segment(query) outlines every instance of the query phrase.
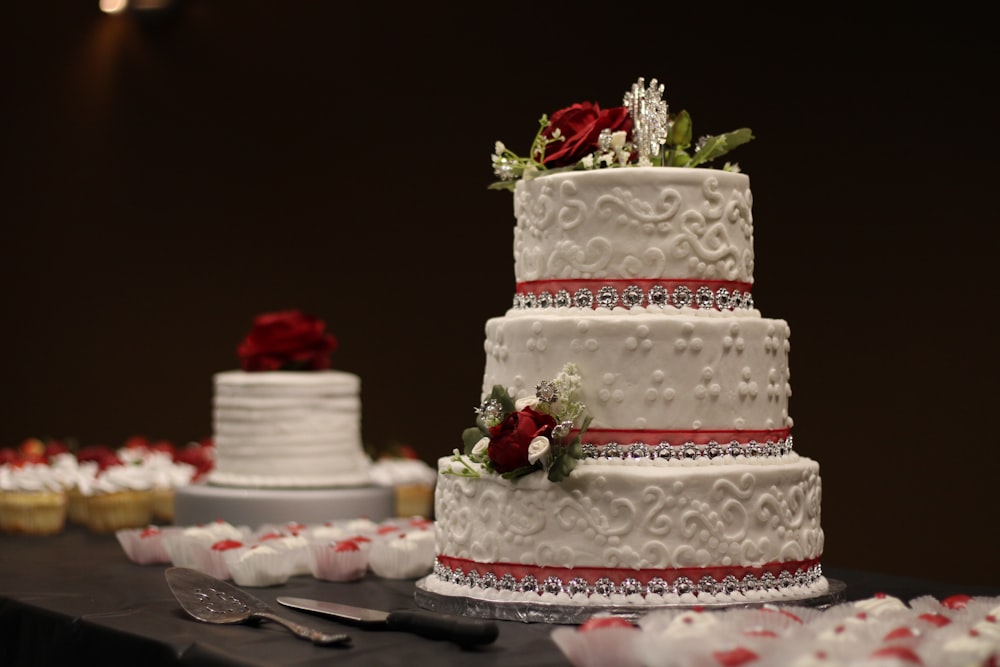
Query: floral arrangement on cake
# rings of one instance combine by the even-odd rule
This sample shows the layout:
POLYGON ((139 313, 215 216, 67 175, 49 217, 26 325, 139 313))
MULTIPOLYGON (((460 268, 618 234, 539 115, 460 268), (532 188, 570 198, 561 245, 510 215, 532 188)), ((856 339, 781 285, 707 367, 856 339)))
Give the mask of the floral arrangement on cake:
MULTIPOLYGON (((580 437, 588 428, 591 418, 586 412, 586 407, 576 399, 580 384, 580 376, 576 365, 568 362, 556 378, 539 382, 534 396, 526 397, 515 402, 504 387, 496 385, 476 410, 476 425, 465 430, 463 436, 465 458, 506 479, 514 479, 539 471, 545 471, 549 480, 556 482, 566 479, 583 455, 580 437), (582 423, 574 434, 577 420, 582 423)), ((450 474, 479 478, 479 473, 455 450, 452 460, 461 464, 460 468, 451 470, 450 474)))
POLYGON ((296 309, 261 314, 254 318, 251 330, 239 345, 238 351, 243 371, 292 371, 323 370, 330 368, 330 354, 338 348, 338 340, 326 330, 326 325, 321 319, 296 309))
MULTIPOLYGON (((641 76, 623 98, 623 106, 603 109, 595 102, 577 103, 540 118, 538 130, 526 156, 518 155, 497 140, 492 158, 494 174, 500 179, 489 185, 491 189, 513 190, 517 180, 534 178, 544 173, 632 166, 695 167, 705 165, 754 138, 748 127, 718 135, 701 137, 692 144, 693 128, 690 114, 685 109, 672 115, 663 97, 664 86, 653 78, 647 88, 641 76)), ((739 164, 726 162, 722 170, 739 171, 739 164)))

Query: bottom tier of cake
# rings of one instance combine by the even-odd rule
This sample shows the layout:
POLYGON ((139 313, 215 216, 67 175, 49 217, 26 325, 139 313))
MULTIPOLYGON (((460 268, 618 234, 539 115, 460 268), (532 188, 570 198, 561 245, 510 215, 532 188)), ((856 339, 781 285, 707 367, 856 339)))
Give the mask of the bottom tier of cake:
POLYGON ((818 463, 793 452, 778 456, 697 458, 690 460, 586 459, 565 480, 553 484, 542 473, 509 480, 491 473, 465 457, 440 459, 435 504, 438 553, 434 572, 422 586, 435 594, 568 605, 658 605, 670 603, 759 602, 822 595, 829 587, 818 562, 824 545, 820 519, 821 486, 818 463))

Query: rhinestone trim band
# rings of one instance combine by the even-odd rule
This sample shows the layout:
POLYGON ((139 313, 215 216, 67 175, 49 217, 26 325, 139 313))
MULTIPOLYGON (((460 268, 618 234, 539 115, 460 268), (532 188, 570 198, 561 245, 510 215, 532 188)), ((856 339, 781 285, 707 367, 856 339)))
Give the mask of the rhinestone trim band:
POLYGON ((749 283, 722 281, 641 280, 615 279, 603 280, 581 279, 565 279, 521 282, 517 283, 512 308, 522 309, 560 307, 595 308, 613 308, 619 306, 629 309, 650 306, 707 309, 726 311, 738 309, 749 310, 755 307, 749 283))
POLYGON ((701 444, 689 441, 679 445, 673 445, 668 442, 662 442, 656 445, 637 443, 630 444, 611 442, 604 444, 582 443, 583 457, 591 459, 674 460, 692 460, 702 457, 714 459, 726 456, 755 458, 784 456, 793 452, 793 441, 790 435, 775 441, 769 440, 762 443, 752 440, 742 443, 734 439, 724 444, 714 440, 701 444))
POLYGON ((648 569, 539 567, 504 563, 479 563, 466 559, 438 556, 434 565, 434 575, 442 581, 469 588, 511 592, 579 596, 586 598, 594 596, 609 598, 614 595, 693 595, 697 596, 783 590, 796 586, 808 586, 820 580, 823 572, 817 559, 782 563, 772 563, 757 567, 725 567, 648 569))

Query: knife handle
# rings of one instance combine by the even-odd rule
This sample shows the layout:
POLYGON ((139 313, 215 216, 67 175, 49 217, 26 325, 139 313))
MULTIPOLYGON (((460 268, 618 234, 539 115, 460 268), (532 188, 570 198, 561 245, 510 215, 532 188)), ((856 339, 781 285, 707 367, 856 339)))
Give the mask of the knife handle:
POLYGON ((496 622, 453 615, 417 610, 396 610, 389 613, 386 622, 389 629, 414 633, 427 638, 446 640, 466 646, 492 643, 498 637, 498 627, 496 622))

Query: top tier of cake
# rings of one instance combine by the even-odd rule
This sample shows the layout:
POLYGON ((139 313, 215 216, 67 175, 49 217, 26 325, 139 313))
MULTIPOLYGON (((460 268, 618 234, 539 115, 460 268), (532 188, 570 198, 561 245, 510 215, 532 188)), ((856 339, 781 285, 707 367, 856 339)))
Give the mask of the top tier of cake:
MULTIPOLYGON (((514 260, 518 294, 536 298, 545 292, 554 295, 562 289, 572 295, 583 285, 596 295, 602 286, 611 285, 620 297, 629 285, 636 285, 645 293, 660 284, 671 294, 678 287, 693 297, 700 287, 729 294, 747 295, 753 282, 753 243, 752 198, 746 174, 712 169, 654 167, 560 172, 517 182, 514 198, 515 229, 514 260)), ((723 302, 722 310, 742 305, 723 302)))

